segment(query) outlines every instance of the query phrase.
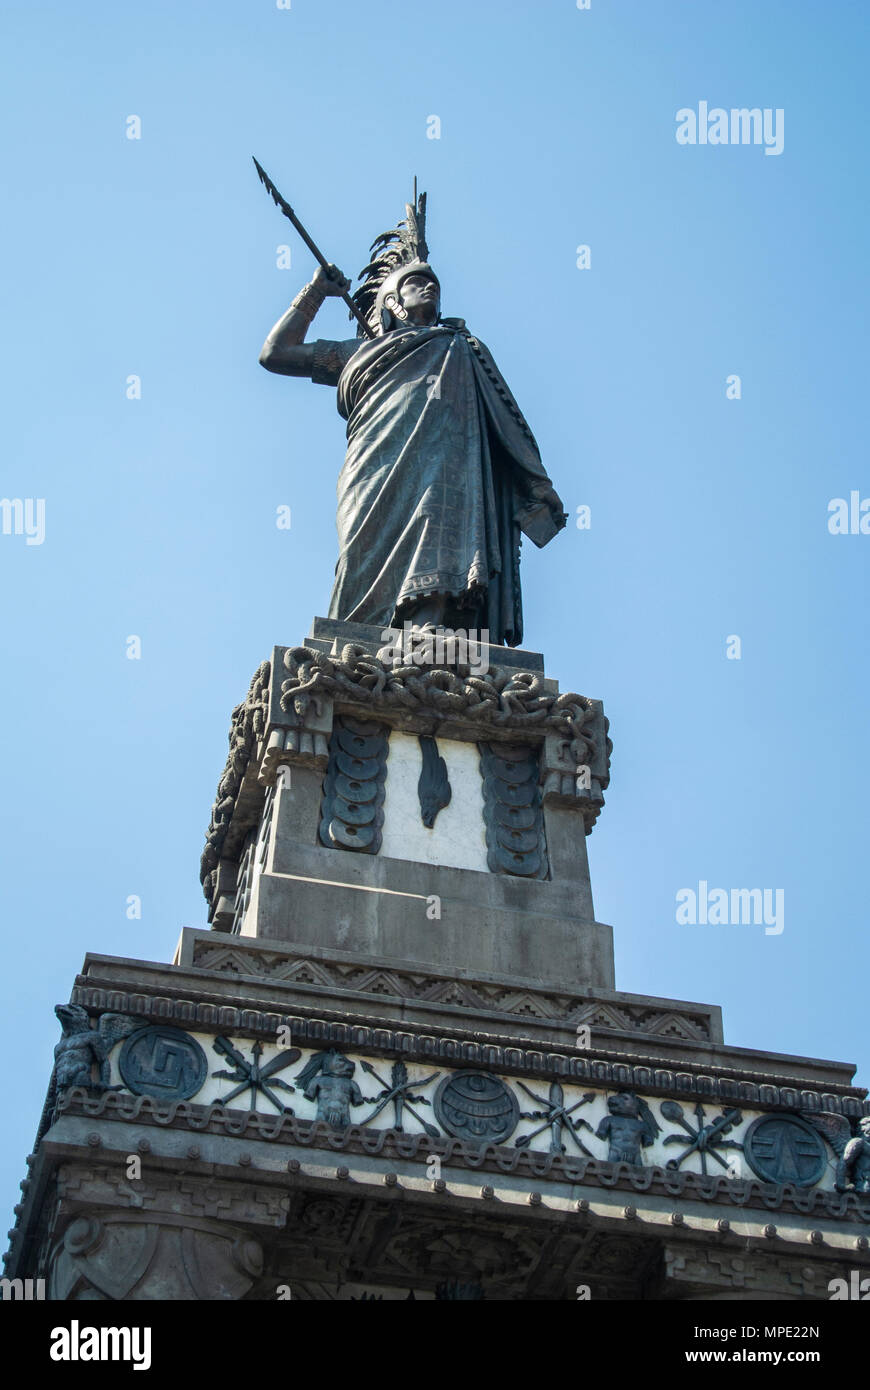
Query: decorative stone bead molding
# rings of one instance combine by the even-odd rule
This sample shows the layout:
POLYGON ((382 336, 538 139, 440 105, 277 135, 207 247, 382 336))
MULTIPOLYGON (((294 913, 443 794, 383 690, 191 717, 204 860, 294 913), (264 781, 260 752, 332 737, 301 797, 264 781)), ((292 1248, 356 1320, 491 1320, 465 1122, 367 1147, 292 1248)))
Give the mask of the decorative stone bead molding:
POLYGON ((345 716, 337 718, 330 745, 328 769, 324 783, 319 836, 323 845, 368 854, 378 854, 382 841, 384 789, 389 749, 389 728, 376 722, 361 722, 345 716))
MULTIPOLYGON (((702 1177, 705 1200, 746 1201, 755 1174, 761 1201, 776 1205, 787 1188, 802 1211, 810 1189, 837 1190, 829 1215, 855 1210, 870 1223, 862 1170, 831 1177, 832 1164, 821 1135, 797 1113, 797 1094, 781 1089, 779 1113, 753 1114, 747 1106, 698 1100, 689 1116, 673 1095, 661 1099, 660 1075, 636 1066, 633 1077, 645 1079, 648 1099, 628 1087, 629 1071, 623 1066, 604 1068, 593 1058, 587 1090, 575 1075, 551 1079, 547 1093, 521 1079, 506 1048, 502 1068, 489 1047, 476 1055, 465 1046, 436 1068, 411 1049, 400 1050, 400 1034, 386 1047, 386 1029, 374 1034, 372 1052, 391 1061, 388 1072, 360 1051, 359 1030, 351 1028, 350 1045, 338 1049, 333 1039, 307 1039, 307 1048, 286 1046, 303 1032, 285 1019, 264 1043, 152 1024, 136 1029, 134 1014, 101 1013, 101 1019, 127 1018, 124 1031, 114 1035, 119 1053, 112 1065, 107 1054, 99 1087, 93 1076, 60 1092, 48 1145, 59 1143, 54 1123, 67 1114, 114 1115, 122 1121, 180 1115, 191 1130, 226 1125, 226 1134, 243 1134, 255 1114, 264 1122, 263 1137, 279 1138, 288 1120, 306 1126, 326 1125, 321 1144, 332 1146, 331 1133, 380 1132, 376 1122, 389 1105, 394 1123, 431 1147, 453 1137, 474 1148, 494 1147, 500 1163, 507 1148, 536 1160, 543 1154, 601 1164, 604 1184, 624 1167, 647 1186, 682 1170, 702 1177), (130 1108, 114 1078, 136 1093, 130 1108), (212 1054, 231 1065, 215 1069, 212 1054), (726 1189, 707 1184, 724 1176, 726 1189), (178 1105, 193 1101, 196 1109, 181 1111, 178 1105), (781 1113, 787 1096, 792 1113, 781 1113), (657 1113, 650 1105, 659 1089, 657 1113)), ((102 1201, 131 1191, 123 1173, 113 1169, 102 1201)), ((137 1208, 160 1199, 135 1186, 137 1208)), ((712 1078, 697 1077, 698 1095, 710 1095, 712 1078)), ((75 1002, 64 1010, 87 1019, 85 1006, 75 1002)), ((525 1055, 528 1080, 534 1082, 533 1054, 525 1055)), ((98 1130, 86 1138, 100 1147, 104 1139, 98 1130)), ((805 1114, 812 1111, 804 1092, 805 1114)), ((241 1028, 253 1022, 241 1015, 241 1028)))
MULTIPOLYGON (((376 1124, 389 1106, 396 1125, 422 1131, 435 1141, 446 1134, 478 1144, 493 1143, 561 1155, 567 1142, 589 1158, 632 1167, 692 1168, 704 1174, 721 1172, 741 1183, 753 1173, 766 1184, 831 1188, 831 1156, 821 1135, 795 1113, 754 1114, 737 1106, 696 1103, 689 1115, 675 1098, 660 1100, 656 1113, 647 1099, 623 1086, 581 1088, 573 1079, 552 1080, 547 1091, 484 1067, 419 1065, 394 1057, 388 1069, 349 1049, 286 1047, 287 1038, 249 1045, 242 1039, 169 1028, 161 1022, 127 1032, 112 1072, 134 1093, 164 1102, 195 1099, 196 1103, 325 1121, 333 1131, 376 1124), (215 1056, 231 1065, 213 1070, 215 1056), (422 1112, 434 1106, 435 1123, 422 1112), (437 1082, 433 1098, 426 1093, 437 1082)), ((863 1169, 851 1183, 837 1181, 837 1190, 864 1193, 863 1169)), ((76 1083, 90 1094, 99 1089, 86 1079, 76 1083)))
MULTIPOLYGON (((325 768, 328 762, 329 750, 329 732, 308 728, 282 730, 277 728, 270 733, 263 755, 258 776, 261 785, 268 786, 274 784, 280 767, 287 764, 296 764, 318 768, 325 768)), ((331 702, 328 702, 330 726, 332 719, 331 702)))
POLYGON ((489 867, 492 872, 543 880, 549 874, 542 812, 537 751, 534 747, 480 743, 480 749, 484 796, 484 807, 489 867))
MULTIPOLYGON (((579 1260, 598 1281, 594 1297, 775 1297, 780 1286, 764 1277, 764 1268, 791 1269, 792 1259, 815 1274, 798 1297, 827 1298, 828 1279, 867 1265, 870 1202, 860 1194, 669 1167, 661 1161, 644 1166, 555 1148, 544 1131, 539 1147, 520 1143, 505 1113, 503 1091, 468 1089, 470 1053, 453 1069, 394 1070, 387 1087, 408 1102, 403 1129, 378 1127, 376 1087, 389 1072, 380 1032, 371 1051, 376 1065, 360 1081, 372 1113, 348 1124, 284 1113, 248 1109, 246 1094, 234 1106, 111 1090, 98 1094, 73 1086, 62 1097, 50 1130, 32 1158, 6 1265, 12 1278, 50 1273, 53 1298, 274 1298, 276 1277, 296 1287, 312 1251, 324 1264, 308 1276, 345 1278, 350 1267, 362 1268, 373 1283, 391 1283, 365 1232, 389 1229, 410 1257, 418 1247, 426 1225, 435 1241, 448 1229, 464 1250, 482 1240, 481 1260, 494 1239, 505 1253, 505 1272, 518 1268, 507 1247, 540 1215, 549 1258, 541 1268, 554 1271, 552 1284, 519 1285, 504 1295, 561 1297, 585 1276, 566 1277, 579 1260), (449 1129, 462 1130, 482 1098, 487 1124, 505 1132, 497 1141, 430 1131, 438 1109, 417 1107, 449 1074, 463 1079, 461 1093, 449 1093, 449 1129), (619 1265, 635 1282, 621 1291, 603 1278, 620 1243, 619 1265), (725 1282, 694 1262, 711 1254, 724 1260, 725 1282), (141 1178, 130 1181, 125 1170, 130 1154, 143 1154, 141 1178), (638 1233, 644 1249, 622 1250, 621 1228, 638 1233), (274 1276, 258 1280, 262 1245, 274 1276), (558 1231, 571 1243, 556 1259, 552 1242, 558 1231), (663 1245, 675 1252, 661 1285, 663 1245), (485 1233, 486 1211, 498 1213, 499 1227, 485 1233), (385 1190, 399 1199, 399 1207, 378 1205, 385 1190), (433 1156, 441 1162, 439 1181, 430 1182, 433 1156), (425 1200, 438 1202, 438 1213, 423 1211, 425 1200), (350 1249, 349 1231, 361 1236, 357 1249, 350 1249), (427 1130, 409 1131, 426 1116, 427 1130)), ((294 1050, 282 1052, 279 1072, 272 1066, 275 1036, 257 1060, 270 1085, 279 1073, 301 1086, 298 1066, 314 1077, 325 1076, 294 1050)), ((538 1080, 530 1085, 505 1078, 522 1107, 545 1099, 538 1080)), ((567 1084, 563 1099, 550 1088, 550 1106, 573 1105, 567 1084)), ((255 1056, 250 1041, 236 1037, 236 1051, 255 1056)), ((674 1107, 656 1100, 655 1111, 664 1120, 674 1107)), ((215 1039, 200 1034, 197 1045, 210 1052, 215 1039)), ((320 1093, 317 1106, 327 1117, 331 1103, 320 1093)), ((111 995, 113 1007, 125 1007, 120 992, 111 995)), ((138 1047, 134 1035, 117 1049, 138 1047)))

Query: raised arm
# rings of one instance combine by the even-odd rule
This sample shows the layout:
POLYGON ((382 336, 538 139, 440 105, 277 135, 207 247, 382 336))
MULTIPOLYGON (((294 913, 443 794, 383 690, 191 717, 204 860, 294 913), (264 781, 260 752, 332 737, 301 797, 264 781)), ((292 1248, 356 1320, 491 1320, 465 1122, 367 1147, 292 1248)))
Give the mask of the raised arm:
POLYGON ((269 371, 290 376, 311 377, 314 367, 314 346, 304 342, 306 332, 326 297, 338 296, 351 285, 336 266, 330 265, 327 272, 319 265, 312 280, 296 297, 288 310, 269 332, 259 357, 260 364, 269 371))

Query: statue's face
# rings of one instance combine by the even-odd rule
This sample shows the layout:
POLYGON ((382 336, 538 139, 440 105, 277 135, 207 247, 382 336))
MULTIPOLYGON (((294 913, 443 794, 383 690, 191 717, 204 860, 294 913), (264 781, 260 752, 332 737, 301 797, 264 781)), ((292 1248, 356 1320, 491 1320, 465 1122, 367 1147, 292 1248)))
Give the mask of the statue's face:
POLYGON ((355 1064, 341 1054, 328 1055, 324 1063, 323 1070, 324 1074, 335 1077, 351 1077, 355 1069, 355 1064))
POLYGON ((440 292, 437 283, 429 277, 421 274, 412 274, 402 281, 400 291, 402 304, 407 313, 409 322, 417 325, 426 326, 437 322, 440 310, 440 292))
POLYGON ((636 1099, 628 1093, 618 1093, 608 1098, 608 1108, 613 1116, 636 1117, 638 1107, 636 1099))

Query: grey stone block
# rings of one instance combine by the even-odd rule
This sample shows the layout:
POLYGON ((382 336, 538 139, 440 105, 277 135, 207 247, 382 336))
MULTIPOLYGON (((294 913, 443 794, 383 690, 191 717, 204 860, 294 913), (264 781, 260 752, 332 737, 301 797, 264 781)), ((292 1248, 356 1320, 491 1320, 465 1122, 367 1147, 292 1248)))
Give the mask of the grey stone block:
POLYGON ((554 880, 568 880, 574 883, 578 915, 594 917, 584 821, 575 809, 544 802, 544 820, 550 872, 554 880))
POLYGON ((478 904, 449 896, 449 887, 427 866, 418 866, 432 894, 405 894, 382 888, 367 889, 356 885, 288 876, 263 875, 260 879, 256 934, 298 945, 323 945, 380 956, 399 956, 422 965, 445 965, 452 961, 469 970, 493 971, 536 982, 560 976, 567 985, 613 987, 612 931, 608 925, 517 910, 490 898, 478 904), (427 897, 440 897, 440 920, 427 919, 427 897))
MULTIPOLYGON (((386 629, 375 626, 316 617, 313 621, 308 644, 325 651, 331 651, 334 643, 338 642, 339 650, 346 643, 357 643, 373 654, 385 644, 383 633, 387 630, 391 635, 388 641, 399 635, 401 629, 386 629)), ((544 659, 542 653, 496 645, 488 645, 484 649, 487 662, 492 667, 540 672, 544 672, 544 659)))
POLYGON ((294 764, 287 766, 279 789, 273 829, 273 842, 276 847, 290 841, 313 847, 316 843, 322 795, 323 772, 317 769, 294 764))
MULTIPOLYGON (((332 850, 276 835, 270 872, 261 876, 256 911, 247 921, 244 933, 302 945, 317 945, 414 960, 424 964, 494 972, 535 981, 560 979, 568 985, 614 988, 612 928, 594 921, 587 877, 583 893, 582 863, 574 866, 575 878, 549 882, 332 850)), ((572 842, 583 846, 582 834, 572 842)))

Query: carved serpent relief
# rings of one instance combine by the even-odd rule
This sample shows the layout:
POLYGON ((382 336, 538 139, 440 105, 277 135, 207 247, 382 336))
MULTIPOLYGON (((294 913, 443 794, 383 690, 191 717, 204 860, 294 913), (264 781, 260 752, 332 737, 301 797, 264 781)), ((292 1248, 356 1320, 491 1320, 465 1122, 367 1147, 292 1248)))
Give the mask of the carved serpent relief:
POLYGON ((206 837, 206 844, 201 859, 200 878, 206 899, 211 903, 214 893, 216 874, 222 848, 233 817, 242 780, 252 756, 265 731, 271 662, 262 662, 254 674, 245 700, 233 710, 229 735, 229 751, 224 771, 219 782, 206 837))
MULTIPOLYGON (((569 746, 567 750, 574 765, 590 764, 597 755, 602 735, 591 727, 601 713, 597 703, 573 692, 559 693, 547 688, 546 678, 535 672, 491 672, 485 676, 472 675, 468 666, 426 668, 416 664, 401 664, 401 656, 391 662, 370 654, 360 645, 348 643, 336 657, 302 646, 286 650, 283 662, 288 675, 282 682, 281 707, 289 711, 300 697, 321 693, 344 696, 378 710, 396 709, 437 714, 442 721, 461 718, 508 729, 532 726, 561 733, 569 746)), ((608 760, 612 749, 605 722, 603 753, 608 760)))
MULTIPOLYGON (((222 893, 235 891, 231 882, 217 891, 224 853, 231 878, 239 844, 257 821, 263 796, 247 772, 253 763, 263 786, 274 778, 277 763, 298 760, 316 764, 325 743, 333 699, 355 707, 338 713, 343 722, 381 713, 399 726, 408 719, 423 719, 440 730, 454 722, 462 738, 489 743, 524 729, 548 749, 542 796, 581 810, 587 833, 592 829, 603 804, 603 791, 608 785, 612 745, 601 703, 572 692, 559 693, 554 684, 538 672, 497 669, 478 675, 470 665, 425 665, 385 649, 375 656, 360 645, 349 643, 335 656, 305 646, 283 649, 284 676, 267 661, 257 669, 245 700, 233 711, 229 753, 210 818, 200 872, 205 898, 214 905, 222 893), (270 700, 270 680, 280 681, 280 698, 275 690, 272 719, 279 714, 266 747, 270 700), (309 730, 304 722, 316 711, 316 724, 309 730)), ((377 854, 380 798, 372 821, 349 821, 334 813, 321 832, 321 843, 377 854), (352 827, 369 824, 371 831, 352 827)), ((424 780, 422 812, 428 824, 450 795, 436 755, 431 761, 439 778, 424 780)))

